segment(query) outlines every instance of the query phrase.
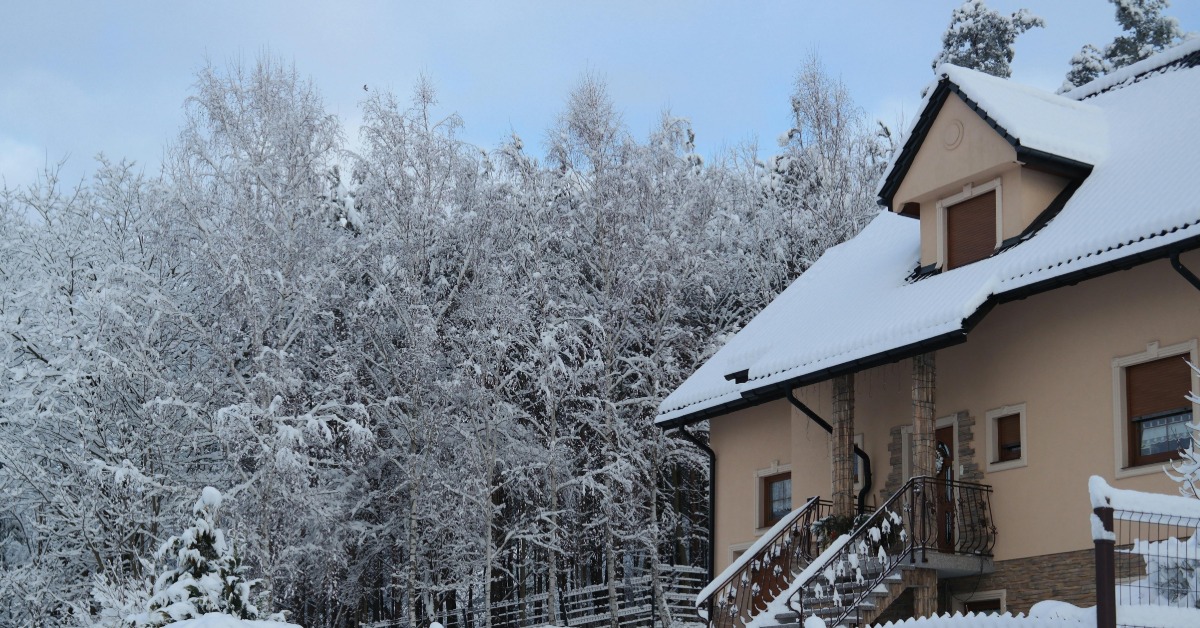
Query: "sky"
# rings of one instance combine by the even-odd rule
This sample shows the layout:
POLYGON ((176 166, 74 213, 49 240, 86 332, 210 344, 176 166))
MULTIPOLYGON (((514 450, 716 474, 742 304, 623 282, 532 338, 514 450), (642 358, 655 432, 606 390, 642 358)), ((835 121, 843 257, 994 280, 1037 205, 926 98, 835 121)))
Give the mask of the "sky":
MULTIPOLYGON (((184 100, 192 93, 196 72, 209 62, 219 69, 268 55, 291 63, 317 86, 329 111, 341 119, 350 149, 356 147, 363 88, 408 96, 420 75, 428 75, 438 90, 440 112, 457 113, 465 120, 463 139, 491 149, 515 132, 537 156, 571 89, 589 72, 605 80, 618 111, 634 136, 643 139, 665 110, 691 120, 700 154, 709 156, 754 140, 765 155, 775 151, 775 139, 789 127, 789 100, 795 74, 809 55, 817 53, 829 73, 839 76, 867 115, 895 125, 914 116, 921 88, 934 78, 930 66, 957 0, 571 1, 405 2, 211 1, 207 2, 0 0, 8 27, 0 43, 0 184, 12 188, 29 185, 46 165, 66 160, 61 175, 66 182, 90 176, 97 153, 136 161, 148 175, 158 174, 164 152, 182 127, 184 100)), ((1060 85, 1070 58, 1084 43, 1105 44, 1120 31, 1108 0, 989 0, 988 5, 1007 14, 1023 7, 1044 18, 1047 24, 1018 38, 1013 80, 1052 90, 1060 85)), ((1200 30, 1200 1, 1177 0, 1168 11, 1189 31, 1200 30)))

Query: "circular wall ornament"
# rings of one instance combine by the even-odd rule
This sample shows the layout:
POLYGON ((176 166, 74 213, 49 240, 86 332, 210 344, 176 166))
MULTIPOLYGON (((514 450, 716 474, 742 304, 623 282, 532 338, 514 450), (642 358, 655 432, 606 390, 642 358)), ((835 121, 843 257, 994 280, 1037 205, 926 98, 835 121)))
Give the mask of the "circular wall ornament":
POLYGON ((944 146, 947 150, 952 150, 956 148, 960 145, 964 135, 964 128, 963 123, 956 119, 951 121, 944 130, 942 139, 944 146))

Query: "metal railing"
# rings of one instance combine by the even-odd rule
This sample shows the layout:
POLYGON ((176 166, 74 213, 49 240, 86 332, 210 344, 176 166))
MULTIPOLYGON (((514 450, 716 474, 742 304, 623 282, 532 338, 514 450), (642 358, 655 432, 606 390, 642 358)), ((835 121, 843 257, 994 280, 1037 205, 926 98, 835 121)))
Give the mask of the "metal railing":
POLYGON ((709 626, 716 628, 739 628, 760 612, 786 588, 800 571, 806 567, 817 554, 813 524, 830 512, 830 503, 814 497, 780 521, 759 544, 753 555, 742 559, 740 566, 719 578, 720 583, 705 600, 709 626))
POLYGON ((914 477, 845 538, 835 542, 834 548, 823 553, 807 571, 806 580, 786 603, 801 617, 816 615, 832 626, 840 625, 854 613, 860 625, 863 620, 863 602, 907 561, 911 564, 928 561, 931 552, 985 556, 991 556, 996 534, 990 503, 992 487, 980 484, 952 481, 929 477, 914 477))

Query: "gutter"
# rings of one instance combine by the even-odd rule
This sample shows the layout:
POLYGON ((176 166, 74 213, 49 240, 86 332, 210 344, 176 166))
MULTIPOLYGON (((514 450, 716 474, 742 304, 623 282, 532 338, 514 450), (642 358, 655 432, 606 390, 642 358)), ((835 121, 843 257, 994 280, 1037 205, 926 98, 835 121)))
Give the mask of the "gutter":
MULTIPOLYGON (((857 498, 857 508, 860 515, 865 514, 865 499, 872 488, 872 474, 870 457, 862 449, 855 445, 854 452, 863 463, 863 487, 859 492, 857 498)), ((786 395, 789 402, 821 427, 828 433, 832 435, 833 431, 833 426, 821 417, 794 395, 794 391, 788 390, 786 395)))
POLYGON ((679 426, 677 433, 694 444, 706 453, 709 460, 708 505, 707 519, 708 537, 708 558, 707 571, 708 581, 712 582, 715 578, 715 513, 716 493, 715 489, 716 469, 717 462, 715 453, 709 445, 687 430, 684 426, 679 426))
MULTIPOLYGON (((1037 294, 1115 272, 1126 270, 1160 259, 1177 258, 1180 253, 1200 247, 1200 234, 1173 243, 1050 278, 1002 293, 989 296, 969 317, 965 318, 961 329, 953 331, 810 373, 742 393, 742 398, 655 424, 664 430, 676 428, 784 398, 789 390, 813 384, 837 376, 891 363, 920 354, 950 347, 965 342, 968 334, 996 305, 1024 299, 1037 294)), ((1189 282, 1200 291, 1200 278, 1193 274, 1189 282)))
POLYGON ((1173 268, 1196 289, 1200 291, 1200 279, 1191 271, 1183 265, 1179 258, 1179 252, 1177 251, 1170 255, 1170 261, 1173 268))

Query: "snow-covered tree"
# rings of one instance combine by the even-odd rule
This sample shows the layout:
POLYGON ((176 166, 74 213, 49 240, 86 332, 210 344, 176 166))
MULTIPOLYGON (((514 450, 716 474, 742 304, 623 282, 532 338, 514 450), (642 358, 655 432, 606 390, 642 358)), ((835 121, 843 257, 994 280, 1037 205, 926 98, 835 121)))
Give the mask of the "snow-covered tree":
POLYGON ((983 0, 966 0, 952 12, 950 23, 942 38, 942 50, 933 61, 934 68, 943 63, 948 63, 981 71, 998 77, 1007 78, 1012 75, 1010 66, 1015 54, 1014 42, 1018 36, 1035 27, 1044 27, 1044 20, 1023 8, 1007 16, 987 7, 983 0))
POLYGON ((246 578, 246 569, 232 545, 225 537, 225 531, 216 524, 216 516, 222 502, 222 494, 214 487, 205 487, 193 508, 194 523, 179 535, 170 537, 157 552, 156 559, 171 564, 156 578, 144 623, 138 618, 137 624, 148 626, 161 626, 210 613, 223 613, 242 619, 261 619, 261 614, 252 601, 251 589, 258 581, 246 578))
POLYGON ((1070 59, 1070 68, 1063 85, 1059 88, 1060 93, 1067 91, 1073 87, 1087 83, 1104 74, 1109 70, 1109 66, 1105 59, 1102 51, 1090 44, 1085 44, 1082 49, 1070 59))
MULTIPOLYGON (((1166 470, 1167 475, 1177 483, 1177 488, 1182 496, 1200 499, 1200 420, 1196 420, 1190 425, 1192 438, 1188 446, 1180 452, 1180 459, 1170 461, 1170 468, 1166 470)), ((1193 404, 1200 403, 1200 397, 1194 391, 1188 395, 1188 400, 1193 404)), ((1189 366, 1199 374, 1200 368, 1189 362, 1189 366)))
POLYGON ((1082 85, 1114 70, 1132 64, 1180 43, 1187 36, 1180 26, 1176 18, 1164 15, 1163 11, 1169 7, 1169 0, 1109 0, 1115 5, 1116 19, 1124 32, 1101 50, 1088 43, 1070 60, 1070 69, 1060 92, 1082 85))

